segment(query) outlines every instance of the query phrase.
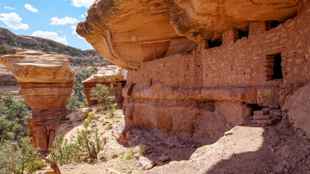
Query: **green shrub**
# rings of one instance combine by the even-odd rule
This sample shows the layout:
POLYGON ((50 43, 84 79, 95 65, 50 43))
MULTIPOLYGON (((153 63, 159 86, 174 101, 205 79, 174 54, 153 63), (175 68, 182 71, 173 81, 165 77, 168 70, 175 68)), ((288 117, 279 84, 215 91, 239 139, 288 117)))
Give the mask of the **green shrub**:
POLYGON ((51 160, 56 162, 61 165, 68 164, 74 162, 81 162, 78 150, 77 144, 73 143, 68 143, 68 142, 63 136, 61 137, 57 137, 53 145, 52 149, 53 149, 49 156, 49 157, 51 160))
POLYGON ((13 141, 21 139, 21 138, 26 136, 26 125, 29 113, 29 110, 23 101, 17 100, 15 97, 11 96, 0 96, 0 143, 6 141, 13 141))
POLYGON ((70 98, 66 107, 67 107, 67 109, 72 111, 74 110, 85 106, 85 102, 84 101, 80 101, 78 98, 78 96, 74 95, 73 94, 70 98))
POLYGON ((6 46, 0 45, 0 54, 7 54, 8 51, 7 50, 5 47, 6 46))
POLYGON ((98 103, 99 109, 104 111, 108 111, 108 113, 111 117, 112 116, 116 109, 116 105, 115 98, 113 94, 113 92, 110 87, 104 85, 98 84, 97 83, 96 87, 91 90, 91 93, 92 97, 96 99, 98 103))
POLYGON ((77 73, 75 77, 75 79, 72 96, 71 97, 68 103, 67 108, 70 110, 74 110, 78 108, 84 107, 86 102, 85 100, 85 96, 83 92, 84 88, 82 82, 92 75, 93 74, 97 72, 97 69, 94 67, 90 67, 92 68, 84 68, 77 73))
POLYGON ((133 149, 129 149, 121 155, 121 159, 124 160, 129 160, 134 159, 135 153, 133 149))
POLYGON ((2 95, 0 98, 0 173, 10 173, 17 174, 32 173, 44 166, 44 162, 40 159, 39 155, 34 148, 32 148, 30 141, 27 137, 27 131, 26 125, 29 113, 29 110, 23 101, 13 96, 8 95, 6 96, 2 95))
POLYGON ((0 144, 0 173, 17 174, 23 174, 25 173, 30 174, 44 167, 45 165, 44 161, 40 159, 40 155, 37 152, 31 145, 30 140, 27 138, 22 138, 19 142, 18 144, 13 142, 9 142, 7 141, 0 144))
POLYGON ((89 162, 94 162, 98 159, 98 155, 101 150, 103 150, 103 147, 105 143, 105 139, 100 138, 97 128, 94 128, 90 127, 91 125, 92 118, 88 118, 90 119, 86 119, 81 130, 79 130, 76 137, 70 142, 67 141, 67 140, 62 137, 58 138, 55 142, 49 157, 51 160, 56 162, 60 164, 61 165, 72 163, 89 162))

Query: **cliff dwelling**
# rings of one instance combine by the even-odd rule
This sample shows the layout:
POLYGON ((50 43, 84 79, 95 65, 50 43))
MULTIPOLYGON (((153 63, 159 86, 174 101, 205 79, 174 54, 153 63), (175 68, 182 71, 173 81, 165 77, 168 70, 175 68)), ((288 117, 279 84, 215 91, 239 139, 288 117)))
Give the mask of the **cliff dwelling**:
POLYGON ((309 82, 308 39, 307 32, 309 28, 305 22, 309 18, 308 9, 309 3, 301 1, 277 1, 273 2, 231 1, 216 2, 206 1, 123 1, 119 4, 114 1, 102 0, 95 3, 89 11, 87 20, 78 26, 77 32, 88 40, 101 54, 112 62, 128 70, 127 84, 123 90, 125 100, 123 109, 126 116, 126 130, 137 127, 144 128, 156 128, 169 133, 192 138, 196 141, 209 142, 222 136, 223 132, 237 125, 248 123, 255 125, 264 126, 275 124, 284 111, 283 107, 289 95, 309 82))
MULTIPOLYGON (((11 73, 4 74, 3 79, 17 83, 20 87, 20 93, 33 113, 28 125, 33 146, 49 159, 59 147, 61 152, 72 150, 71 154, 52 164, 55 174, 90 174, 94 173, 121 174, 125 173, 140 174, 255 174, 310 174, 310 9, 310 2, 306 0, 132 0, 95 0, 88 10, 86 20, 77 24, 76 31, 96 50, 77 50, 52 43, 50 53, 17 49, 17 53, 1 54, 0 61, 11 73), (58 133, 63 135, 61 144, 51 151, 52 146, 58 133), (68 112, 67 104, 73 97, 85 99, 85 103, 77 99, 72 102, 76 107, 68 112), (70 52, 79 54, 76 59, 60 54, 56 51, 70 52), (99 103, 99 98, 102 93, 111 101, 99 103), (103 85, 111 88, 100 91, 96 88, 103 85), (100 56, 107 60, 102 64, 98 63, 100 56), (85 67, 96 71, 83 72, 85 67), (73 145, 66 149, 60 149, 65 145, 73 145), (99 96, 94 96, 94 90, 98 90, 99 96), (56 162, 61 163, 58 168, 56 162)), ((22 39, 34 39, 26 37, 22 39)))

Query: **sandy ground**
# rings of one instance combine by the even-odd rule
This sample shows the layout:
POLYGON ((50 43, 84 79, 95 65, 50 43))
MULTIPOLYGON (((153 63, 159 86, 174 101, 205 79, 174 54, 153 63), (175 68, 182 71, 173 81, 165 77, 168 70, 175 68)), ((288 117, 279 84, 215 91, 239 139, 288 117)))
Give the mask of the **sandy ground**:
MULTIPOLYGON (((237 126, 225 133, 225 135, 212 144, 198 145, 192 144, 183 140, 179 140, 175 137, 169 137, 162 135, 156 131, 136 130, 132 131, 129 136, 130 140, 125 148, 116 141, 124 125, 122 112, 118 111, 117 117, 107 118, 103 115, 99 114, 93 126, 99 128, 102 136, 107 137, 107 143, 102 153, 106 160, 93 164, 74 164, 62 166, 61 170, 63 174, 140 174, 144 173, 149 174, 310 174, 310 142, 305 137, 304 133, 293 129, 287 122, 285 118, 277 125, 270 127, 255 127, 250 125, 246 126, 237 126), (129 159, 124 159, 124 154, 133 151, 134 156, 129 159), (144 150, 143 155, 139 154, 139 149, 143 144, 144 150), (142 161, 146 159, 146 164, 142 161)), ((76 126, 68 134, 74 134, 78 126, 76 126)))

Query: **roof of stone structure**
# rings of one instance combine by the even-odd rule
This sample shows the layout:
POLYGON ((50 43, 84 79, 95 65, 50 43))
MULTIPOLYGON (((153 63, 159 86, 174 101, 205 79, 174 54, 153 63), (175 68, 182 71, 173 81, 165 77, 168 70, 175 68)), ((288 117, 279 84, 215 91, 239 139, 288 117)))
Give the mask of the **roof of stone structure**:
POLYGON ((106 58, 115 64, 125 68, 134 69, 138 68, 142 62, 149 61, 171 55, 184 52, 194 48, 193 43, 200 44, 206 39, 212 39, 220 37, 221 33, 232 28, 244 29, 251 22, 274 20, 282 21, 296 14, 298 5, 301 0, 229 0, 223 1, 203 0, 123 0, 97 0, 88 12, 88 16, 86 21, 78 25, 77 32, 84 37, 106 58))
POLYGON ((46 83, 68 82, 72 82, 74 78, 74 74, 70 67, 70 62, 69 64, 68 56, 56 54, 48 54, 41 52, 30 50, 17 50, 15 54, 11 54, 0 56, 0 63, 6 66, 9 71, 11 71, 19 82, 46 83))
POLYGON ((98 72, 82 82, 85 83, 91 83, 95 82, 96 83, 111 83, 120 81, 124 81, 126 78, 126 71, 117 66, 113 65, 108 65, 110 66, 105 66, 100 68, 98 72))

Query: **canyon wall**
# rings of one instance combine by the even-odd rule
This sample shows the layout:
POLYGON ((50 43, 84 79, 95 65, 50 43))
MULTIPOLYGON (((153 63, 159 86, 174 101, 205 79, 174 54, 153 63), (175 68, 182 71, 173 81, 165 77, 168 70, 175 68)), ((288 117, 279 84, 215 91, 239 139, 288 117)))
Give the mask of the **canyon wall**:
POLYGON ((305 1, 283 1, 276 3, 270 3, 262 0, 256 4, 251 1, 225 1, 224 5, 218 2, 200 1, 159 1, 145 1, 146 5, 142 6, 142 1, 135 1, 135 5, 141 7, 138 12, 148 14, 131 24, 136 14, 129 12, 133 7, 125 3, 113 4, 119 8, 112 8, 101 15, 100 10, 107 9, 108 0, 102 0, 96 2, 90 10, 87 20, 79 25, 77 31, 83 36, 104 56, 119 65, 129 69, 126 87, 122 90, 125 98, 124 109, 126 117, 126 128, 140 127, 145 128, 156 128, 166 132, 187 137, 193 137, 195 141, 207 142, 219 137, 228 129, 236 125, 247 123, 262 126, 268 126, 286 111, 282 109, 288 97, 301 87, 307 84, 310 79, 310 51, 309 42, 310 18, 309 3, 305 1), (143 27, 146 21, 152 24, 158 24, 155 30, 143 27), (167 33, 174 34, 172 38, 160 33, 152 33, 162 31, 161 28, 167 28, 167 33), (131 43, 140 47, 128 49, 122 46, 131 43), (163 36, 167 42, 165 47, 157 41, 163 39, 158 36, 163 36), (111 55, 112 50, 121 54, 116 58, 111 55), (150 44, 150 49, 143 49, 146 43, 150 44), (103 38, 110 42, 102 42, 97 38, 103 38), (158 15, 165 18, 157 22, 158 15), (131 40, 125 40, 125 34, 127 38, 135 38, 131 40), (164 27, 162 27, 162 21, 166 21, 164 27), (157 54, 159 50, 164 50, 161 54, 157 54), (148 56, 141 53, 148 51, 148 56), (148 6, 153 10, 147 11, 148 6), (131 27, 139 29, 133 31, 131 27), (170 27, 176 29, 171 32, 170 27), (108 35, 103 31, 109 31, 108 35), (205 10, 205 13, 198 13, 205 10))
POLYGON ((65 106, 71 94, 73 84, 74 74, 70 67, 70 63, 67 56, 47 54, 41 52, 31 51, 19 51, 14 54, 5 55, 0 57, 0 63, 6 66, 9 71, 13 73, 20 87, 20 92, 26 103, 32 110, 32 116, 29 122, 29 130, 32 140, 33 145, 39 150, 44 153, 48 151, 48 149, 55 137, 55 132, 61 121, 65 116, 67 112, 65 106))

